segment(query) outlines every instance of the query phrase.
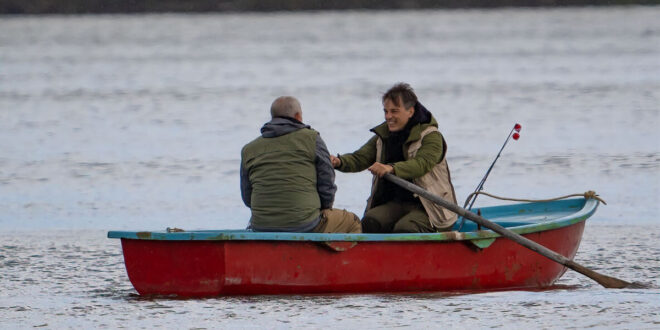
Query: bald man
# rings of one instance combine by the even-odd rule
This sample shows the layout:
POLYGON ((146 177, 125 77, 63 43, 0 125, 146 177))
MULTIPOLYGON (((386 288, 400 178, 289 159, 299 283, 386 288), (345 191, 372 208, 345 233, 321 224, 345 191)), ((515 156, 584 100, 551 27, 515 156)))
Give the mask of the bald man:
POLYGON ((241 153, 241 190, 243 201, 251 210, 250 228, 255 231, 338 233, 361 233, 361 224, 359 218, 351 212, 332 208, 336 186, 334 182, 335 176, 329 153, 325 144, 318 132, 302 122, 302 110, 298 100, 290 96, 283 96, 276 99, 271 106, 271 120, 261 128, 261 136, 244 146, 241 153))

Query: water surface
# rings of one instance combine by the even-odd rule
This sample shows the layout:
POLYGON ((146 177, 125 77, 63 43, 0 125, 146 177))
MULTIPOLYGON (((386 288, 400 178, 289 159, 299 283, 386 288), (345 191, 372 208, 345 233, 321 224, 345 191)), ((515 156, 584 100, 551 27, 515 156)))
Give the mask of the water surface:
MULTIPOLYGON (((545 198, 594 189, 607 201, 588 222, 577 260, 605 274, 660 285, 659 237, 660 233, 660 36, 660 7, 342 12, 255 14, 5 17, 0 20, 0 210, 0 324, 3 328, 48 327, 279 327, 445 327, 659 328, 660 290, 606 290, 579 274, 567 272, 554 290, 477 293, 445 293, 326 296, 236 297, 197 300, 139 299, 125 274, 119 241, 104 238, 107 230, 159 230, 174 226, 186 229, 243 228, 250 214, 240 201, 238 174, 240 148, 257 135, 274 97, 288 93, 301 99, 305 121, 320 131, 332 153, 353 151, 370 137, 369 129, 383 121, 379 95, 398 80, 413 84, 423 104, 433 112, 449 145, 447 156, 459 199, 465 198, 476 186, 515 122, 523 124, 522 138, 508 146, 486 184, 486 191, 508 197, 545 198)), ((369 191, 369 174, 338 174, 336 206, 361 214, 369 191)), ((492 205, 498 202, 480 198, 479 205, 492 205)))

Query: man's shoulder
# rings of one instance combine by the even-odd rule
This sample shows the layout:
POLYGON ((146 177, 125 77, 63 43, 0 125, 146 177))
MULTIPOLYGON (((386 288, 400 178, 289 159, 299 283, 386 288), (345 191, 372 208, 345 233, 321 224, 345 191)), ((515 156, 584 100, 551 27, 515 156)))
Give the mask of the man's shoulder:
POLYGON ((434 133, 437 135, 441 135, 441 134, 437 126, 435 125, 425 124, 420 127, 419 134, 423 137, 434 133))
POLYGON ((241 148, 241 153, 243 154, 247 151, 252 147, 259 143, 259 141, 265 139, 261 136, 259 136, 257 137, 243 146, 242 150, 241 148))
POLYGON ((320 133, 314 129, 310 127, 304 127, 306 128, 302 128, 296 132, 302 132, 306 134, 313 135, 320 135, 320 133))
POLYGON ((381 138, 386 138, 389 134, 389 130, 387 124, 387 122, 384 122, 376 126, 369 130, 372 132, 377 136, 381 138))
POLYGON ((295 140, 300 140, 312 142, 316 143, 316 141, 320 139, 322 141, 321 137, 319 132, 315 130, 310 127, 305 127, 307 128, 302 128, 294 132, 291 133, 296 136, 295 140))
MULTIPOLYGON (((300 135, 305 136, 305 140, 309 139, 310 140, 320 138, 320 134, 315 130, 311 128, 305 127, 280 136, 274 138, 280 138, 288 136, 292 137, 293 136, 300 135)), ((241 153, 244 154, 251 149, 264 147, 270 143, 267 142, 273 138, 266 138, 262 136, 259 136, 254 139, 243 146, 241 153)))

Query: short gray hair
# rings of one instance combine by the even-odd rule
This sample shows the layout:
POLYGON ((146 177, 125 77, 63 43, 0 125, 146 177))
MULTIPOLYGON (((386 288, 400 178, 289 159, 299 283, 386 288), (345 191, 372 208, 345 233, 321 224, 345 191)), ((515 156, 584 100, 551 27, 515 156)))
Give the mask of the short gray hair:
POLYGON ((300 102, 294 97, 290 96, 281 96, 274 100, 271 106, 271 116, 276 117, 280 116, 293 118, 297 113, 302 113, 300 102))

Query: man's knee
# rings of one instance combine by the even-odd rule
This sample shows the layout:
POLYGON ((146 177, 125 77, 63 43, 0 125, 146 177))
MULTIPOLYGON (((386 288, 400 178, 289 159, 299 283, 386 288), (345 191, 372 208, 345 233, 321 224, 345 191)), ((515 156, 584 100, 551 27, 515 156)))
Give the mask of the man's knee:
POLYGON ((389 204, 380 205, 367 211, 362 220, 362 231, 365 233, 391 233, 394 223, 397 221, 401 211, 399 205, 392 203, 387 203, 389 204))
POLYGON ((341 209, 327 209, 322 211, 322 215, 327 221, 323 229, 322 227, 320 232, 329 233, 362 233, 362 227, 359 218, 351 212, 341 209))
POLYGON ((366 214, 362 220, 361 222, 362 232, 367 233, 377 233, 384 232, 382 224, 375 218, 371 217, 370 216, 366 214))
POLYGON ((408 221, 402 221, 404 220, 397 222, 392 231, 392 233, 414 233, 423 232, 416 222, 408 221))
POLYGON ((405 216, 396 223, 392 231, 394 233, 426 233, 435 231, 432 226, 427 215, 421 212, 412 212, 405 216))

